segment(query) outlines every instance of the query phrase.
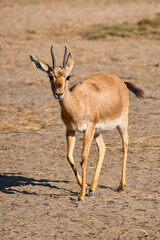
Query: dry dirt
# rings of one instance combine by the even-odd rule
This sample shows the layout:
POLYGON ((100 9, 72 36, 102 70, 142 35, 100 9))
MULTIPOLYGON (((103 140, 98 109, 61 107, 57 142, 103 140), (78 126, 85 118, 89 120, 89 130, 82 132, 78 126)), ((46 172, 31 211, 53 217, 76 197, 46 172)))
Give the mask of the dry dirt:
MULTIPOLYGON (((153 16, 160 12, 160 1, 98 0, 41 1, 31 0, 0 0, 0 161, 1 165, 0 170, 0 239, 59 239, 98 239, 116 240, 121 239, 160 239, 160 83, 160 37, 155 39, 153 35, 145 37, 141 36, 135 36, 128 38, 110 36, 104 39, 90 40, 85 39, 80 33, 87 27, 93 24, 120 24, 124 22, 134 23, 144 18, 153 16), (103 72, 113 73, 125 80, 132 82, 145 91, 145 98, 141 100, 130 94, 129 137, 130 137, 127 168, 127 185, 124 192, 117 193, 116 189, 120 182, 122 155, 120 137, 116 130, 104 134, 107 150, 102 168, 96 193, 94 197, 86 197, 84 202, 76 201, 80 189, 66 159, 66 151, 65 128, 60 118, 60 109, 59 104, 52 95, 48 78, 44 74, 33 67, 29 59, 30 52, 51 64, 50 47, 53 43, 57 62, 61 65, 65 44, 72 51, 75 61, 70 86, 91 75, 103 72)), ((87 175, 87 183, 90 184, 94 171, 97 158, 97 150, 94 142, 93 142, 88 162, 87 175)), ((78 133, 74 155, 77 166, 80 172, 80 159, 82 148, 82 135, 78 133)))

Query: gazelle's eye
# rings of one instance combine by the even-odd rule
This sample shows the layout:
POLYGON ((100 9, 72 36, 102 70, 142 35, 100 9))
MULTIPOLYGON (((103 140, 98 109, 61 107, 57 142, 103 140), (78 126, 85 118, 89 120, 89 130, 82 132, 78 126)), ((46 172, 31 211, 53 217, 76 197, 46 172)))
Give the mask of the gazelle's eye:
POLYGON ((49 75, 48 76, 50 80, 51 83, 53 80, 53 76, 51 74, 49 75))
POLYGON ((71 76, 69 76, 65 79, 68 81, 69 81, 71 76))

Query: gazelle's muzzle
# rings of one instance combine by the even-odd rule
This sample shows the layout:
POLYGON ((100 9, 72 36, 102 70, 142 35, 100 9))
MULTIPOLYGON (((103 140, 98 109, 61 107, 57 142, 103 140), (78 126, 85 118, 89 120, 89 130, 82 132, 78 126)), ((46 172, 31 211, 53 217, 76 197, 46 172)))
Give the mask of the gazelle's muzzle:
POLYGON ((61 99, 62 99, 64 94, 63 93, 61 94, 54 93, 54 96, 55 98, 60 100, 61 99))

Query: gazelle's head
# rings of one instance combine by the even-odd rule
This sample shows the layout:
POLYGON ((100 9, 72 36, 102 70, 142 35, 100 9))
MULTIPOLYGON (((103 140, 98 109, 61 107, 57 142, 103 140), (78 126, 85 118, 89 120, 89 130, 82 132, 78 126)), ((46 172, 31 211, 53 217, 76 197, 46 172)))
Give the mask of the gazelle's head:
POLYGON ((63 67, 59 66, 60 67, 56 67, 56 63, 53 51, 53 46, 51 46, 51 54, 52 58, 53 66, 51 67, 47 64, 36 57, 32 55, 30 55, 30 58, 33 64, 39 69, 47 73, 51 83, 51 87, 55 98, 60 100, 61 99, 63 98, 66 91, 68 87, 68 79, 69 81, 71 71, 73 67, 73 58, 71 53, 70 52, 67 57, 67 49, 65 46, 65 49, 63 61, 63 67))

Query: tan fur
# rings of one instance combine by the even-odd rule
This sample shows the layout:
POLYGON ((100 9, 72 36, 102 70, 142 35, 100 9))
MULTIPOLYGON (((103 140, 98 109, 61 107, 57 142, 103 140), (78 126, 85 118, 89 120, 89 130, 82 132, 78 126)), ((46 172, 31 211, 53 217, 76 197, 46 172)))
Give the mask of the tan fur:
POLYGON ((110 122, 114 120, 123 116, 123 112, 125 112, 129 105, 128 91, 126 85, 120 79, 113 75, 108 75, 104 74, 102 75, 96 75, 91 78, 86 80, 81 83, 77 84, 71 91, 67 90, 64 97, 60 102, 62 110, 62 118, 65 124, 69 129, 76 130, 85 123, 89 124, 92 123, 96 124, 97 123, 110 122))
POLYGON ((124 152, 123 159, 122 176, 118 190, 123 190, 126 183, 125 177, 128 143, 128 136, 127 132, 128 126, 128 117, 129 99, 127 86, 123 81, 114 75, 106 74, 101 74, 95 75, 90 78, 78 83, 70 89, 68 87, 68 81, 65 79, 69 76, 73 66, 73 58, 71 52, 67 59, 65 68, 52 68, 40 60, 33 56, 30 57, 35 66, 46 72, 52 80, 51 82, 51 86, 54 96, 59 99, 62 112, 62 119, 67 129, 67 144, 68 148, 67 153, 67 158, 72 168, 77 179, 78 184, 81 186, 81 191, 78 199, 83 200, 85 195, 86 181, 86 168, 89 151, 93 137, 95 137, 97 145, 99 151, 99 155, 96 169, 90 189, 90 196, 95 191, 97 184, 100 171, 105 153, 105 145, 102 137, 101 132, 112 129, 116 127, 121 135, 124 152), (82 180, 75 166, 73 158, 73 151, 75 143, 75 131, 80 131, 84 132, 83 148, 81 164, 82 166, 82 180))

